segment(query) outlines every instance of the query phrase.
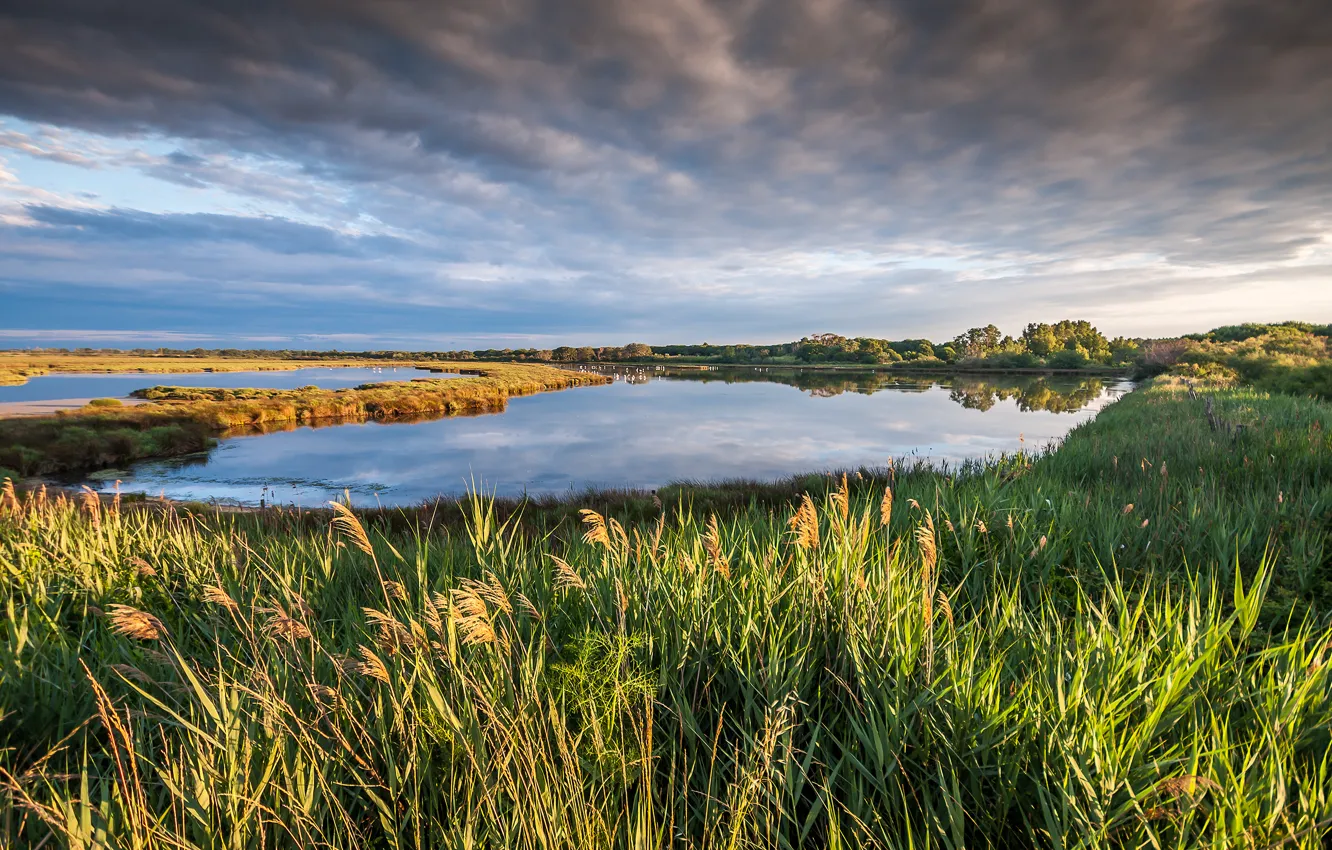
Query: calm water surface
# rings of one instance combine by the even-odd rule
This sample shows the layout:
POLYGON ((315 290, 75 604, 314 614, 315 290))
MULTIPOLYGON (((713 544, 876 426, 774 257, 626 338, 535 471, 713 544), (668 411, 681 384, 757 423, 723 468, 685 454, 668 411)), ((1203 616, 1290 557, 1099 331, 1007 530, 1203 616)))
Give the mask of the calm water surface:
POLYGON ((410 423, 334 425, 228 438, 206 456, 139 464, 123 474, 122 490, 184 499, 319 505, 348 491, 358 504, 411 505, 438 495, 464 493, 473 480, 502 495, 563 493, 593 487, 654 488, 677 480, 770 479, 814 471, 884 465, 890 457, 919 456, 952 463, 1050 443, 1129 388, 1126 383, 1048 379, 975 380, 971 379, 905 380, 872 374, 716 370, 709 372, 624 372, 612 385, 572 389, 513 399, 504 413, 410 423))
POLYGON ((157 386, 293 389, 308 386, 335 389, 382 381, 407 380, 418 377, 441 378, 450 376, 407 368, 397 368, 324 367, 282 371, 261 371, 194 373, 53 374, 34 377, 21 386, 0 386, 0 403, 96 398, 125 398, 134 390, 157 386))

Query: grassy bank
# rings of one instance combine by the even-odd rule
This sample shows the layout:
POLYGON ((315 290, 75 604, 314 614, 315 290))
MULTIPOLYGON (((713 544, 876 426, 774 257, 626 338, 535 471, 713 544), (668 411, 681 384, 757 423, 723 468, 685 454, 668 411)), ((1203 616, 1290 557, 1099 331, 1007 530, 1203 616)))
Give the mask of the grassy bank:
POLYGON ((29 377, 33 377, 45 374, 45 370, 27 369, 17 369, 0 369, 0 386, 18 386, 26 383, 29 377))
POLYGON ((1197 339, 1180 340, 1181 348, 1174 356, 1173 373, 1201 377, 1214 382, 1242 383, 1274 392, 1321 397, 1332 401, 1332 347, 1326 327, 1313 329, 1300 326, 1246 325, 1215 330, 1197 339))
MULTIPOLYGON (((285 423, 402 419, 502 410, 510 397, 610 381, 604 376, 536 365, 492 364, 472 377, 367 384, 353 389, 231 390, 155 387, 141 394, 154 403, 123 408, 90 407, 53 416, 0 419, 0 467, 25 477, 116 467, 140 459, 186 454, 207 448, 215 438, 233 429, 285 423)), ((434 369, 459 371, 470 367, 434 364, 434 369)))
POLYGON ((1057 452, 941 474, 920 468, 745 486, 608 496, 579 523, 564 504, 531 505, 506 520, 486 501, 462 504, 465 519, 428 529, 424 514, 195 514, 6 495, 0 519, 0 594, 7 613, 0 653, 0 783, 10 797, 0 821, 6 845, 140 846, 775 847, 1319 847, 1332 819, 1332 684, 1328 537, 1332 529, 1332 409, 1318 402, 1221 389, 1208 404, 1169 384, 1132 394, 1074 432, 1057 452))

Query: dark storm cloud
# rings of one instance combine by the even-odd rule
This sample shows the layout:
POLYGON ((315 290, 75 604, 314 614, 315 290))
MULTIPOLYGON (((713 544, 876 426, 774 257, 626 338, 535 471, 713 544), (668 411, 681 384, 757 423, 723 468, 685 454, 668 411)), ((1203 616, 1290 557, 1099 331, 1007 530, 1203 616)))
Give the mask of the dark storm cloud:
POLYGON ((968 304, 1012 310, 1016 291, 1035 304, 1102 307, 1132 293, 1189 294, 1230 287, 1252 268, 1205 276, 1136 270, 1108 272, 1065 267, 1075 260, 1114 260, 1130 255, 1177 269, 1290 262, 1324 246, 1332 201, 1332 21, 1325 0, 1085 0, 934 0, 785 2, 458 0, 450 2, 236 2, 45 0, 7 4, 0 26, 0 113, 115 136, 146 133, 179 138, 193 146, 139 165, 144 172, 186 187, 222 186, 325 214, 342 200, 301 196, 300 184, 276 186, 224 167, 234 154, 296 164, 305 178, 349 192, 349 204, 399 235, 381 244, 295 223, 146 218, 131 211, 77 212, 35 207, 32 218, 85 246, 100 234, 192 242, 239 239, 264 252, 386 257, 402 268, 369 270, 358 285, 455 304, 469 287, 556 306, 552 321, 600 311, 588 328, 633 331, 665 318, 705 331, 715 325, 777 331, 805 322, 938 315, 918 291, 968 293, 968 304), (900 269, 887 259, 851 270, 803 267, 786 252, 917 256, 935 249, 958 264, 1013 265, 1022 275, 973 285, 959 269, 900 269), (526 277, 497 284, 453 273, 432 275, 427 261, 508 262, 521 253, 526 277))

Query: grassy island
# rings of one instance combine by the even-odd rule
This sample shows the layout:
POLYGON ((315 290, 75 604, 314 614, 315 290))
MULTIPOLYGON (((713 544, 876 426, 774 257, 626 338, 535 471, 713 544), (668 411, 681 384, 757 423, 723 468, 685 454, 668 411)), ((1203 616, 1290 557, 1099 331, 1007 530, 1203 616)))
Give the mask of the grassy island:
MULTIPOLYGON (((1315 400, 1165 377, 1111 405, 1054 450, 939 473, 923 467, 873 470, 709 493, 689 487, 583 503, 589 510, 462 501, 458 523, 432 527, 423 512, 221 512, 6 491, 0 497, 0 594, 6 634, 0 650, 0 845, 81 847, 363 846, 554 848, 1039 847, 1320 848, 1332 821, 1332 406, 1315 400)), ((190 404, 261 404, 261 399, 223 399, 190 404)))

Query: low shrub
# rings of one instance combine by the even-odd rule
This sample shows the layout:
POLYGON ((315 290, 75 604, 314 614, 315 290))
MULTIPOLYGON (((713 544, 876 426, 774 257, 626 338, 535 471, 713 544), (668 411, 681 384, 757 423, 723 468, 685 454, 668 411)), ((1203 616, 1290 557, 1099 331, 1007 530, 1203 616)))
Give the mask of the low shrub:
POLYGON ((1046 365, 1053 369, 1082 369, 1092 364, 1091 359, 1084 352, 1074 349, 1066 349, 1056 352, 1047 358, 1046 365))

